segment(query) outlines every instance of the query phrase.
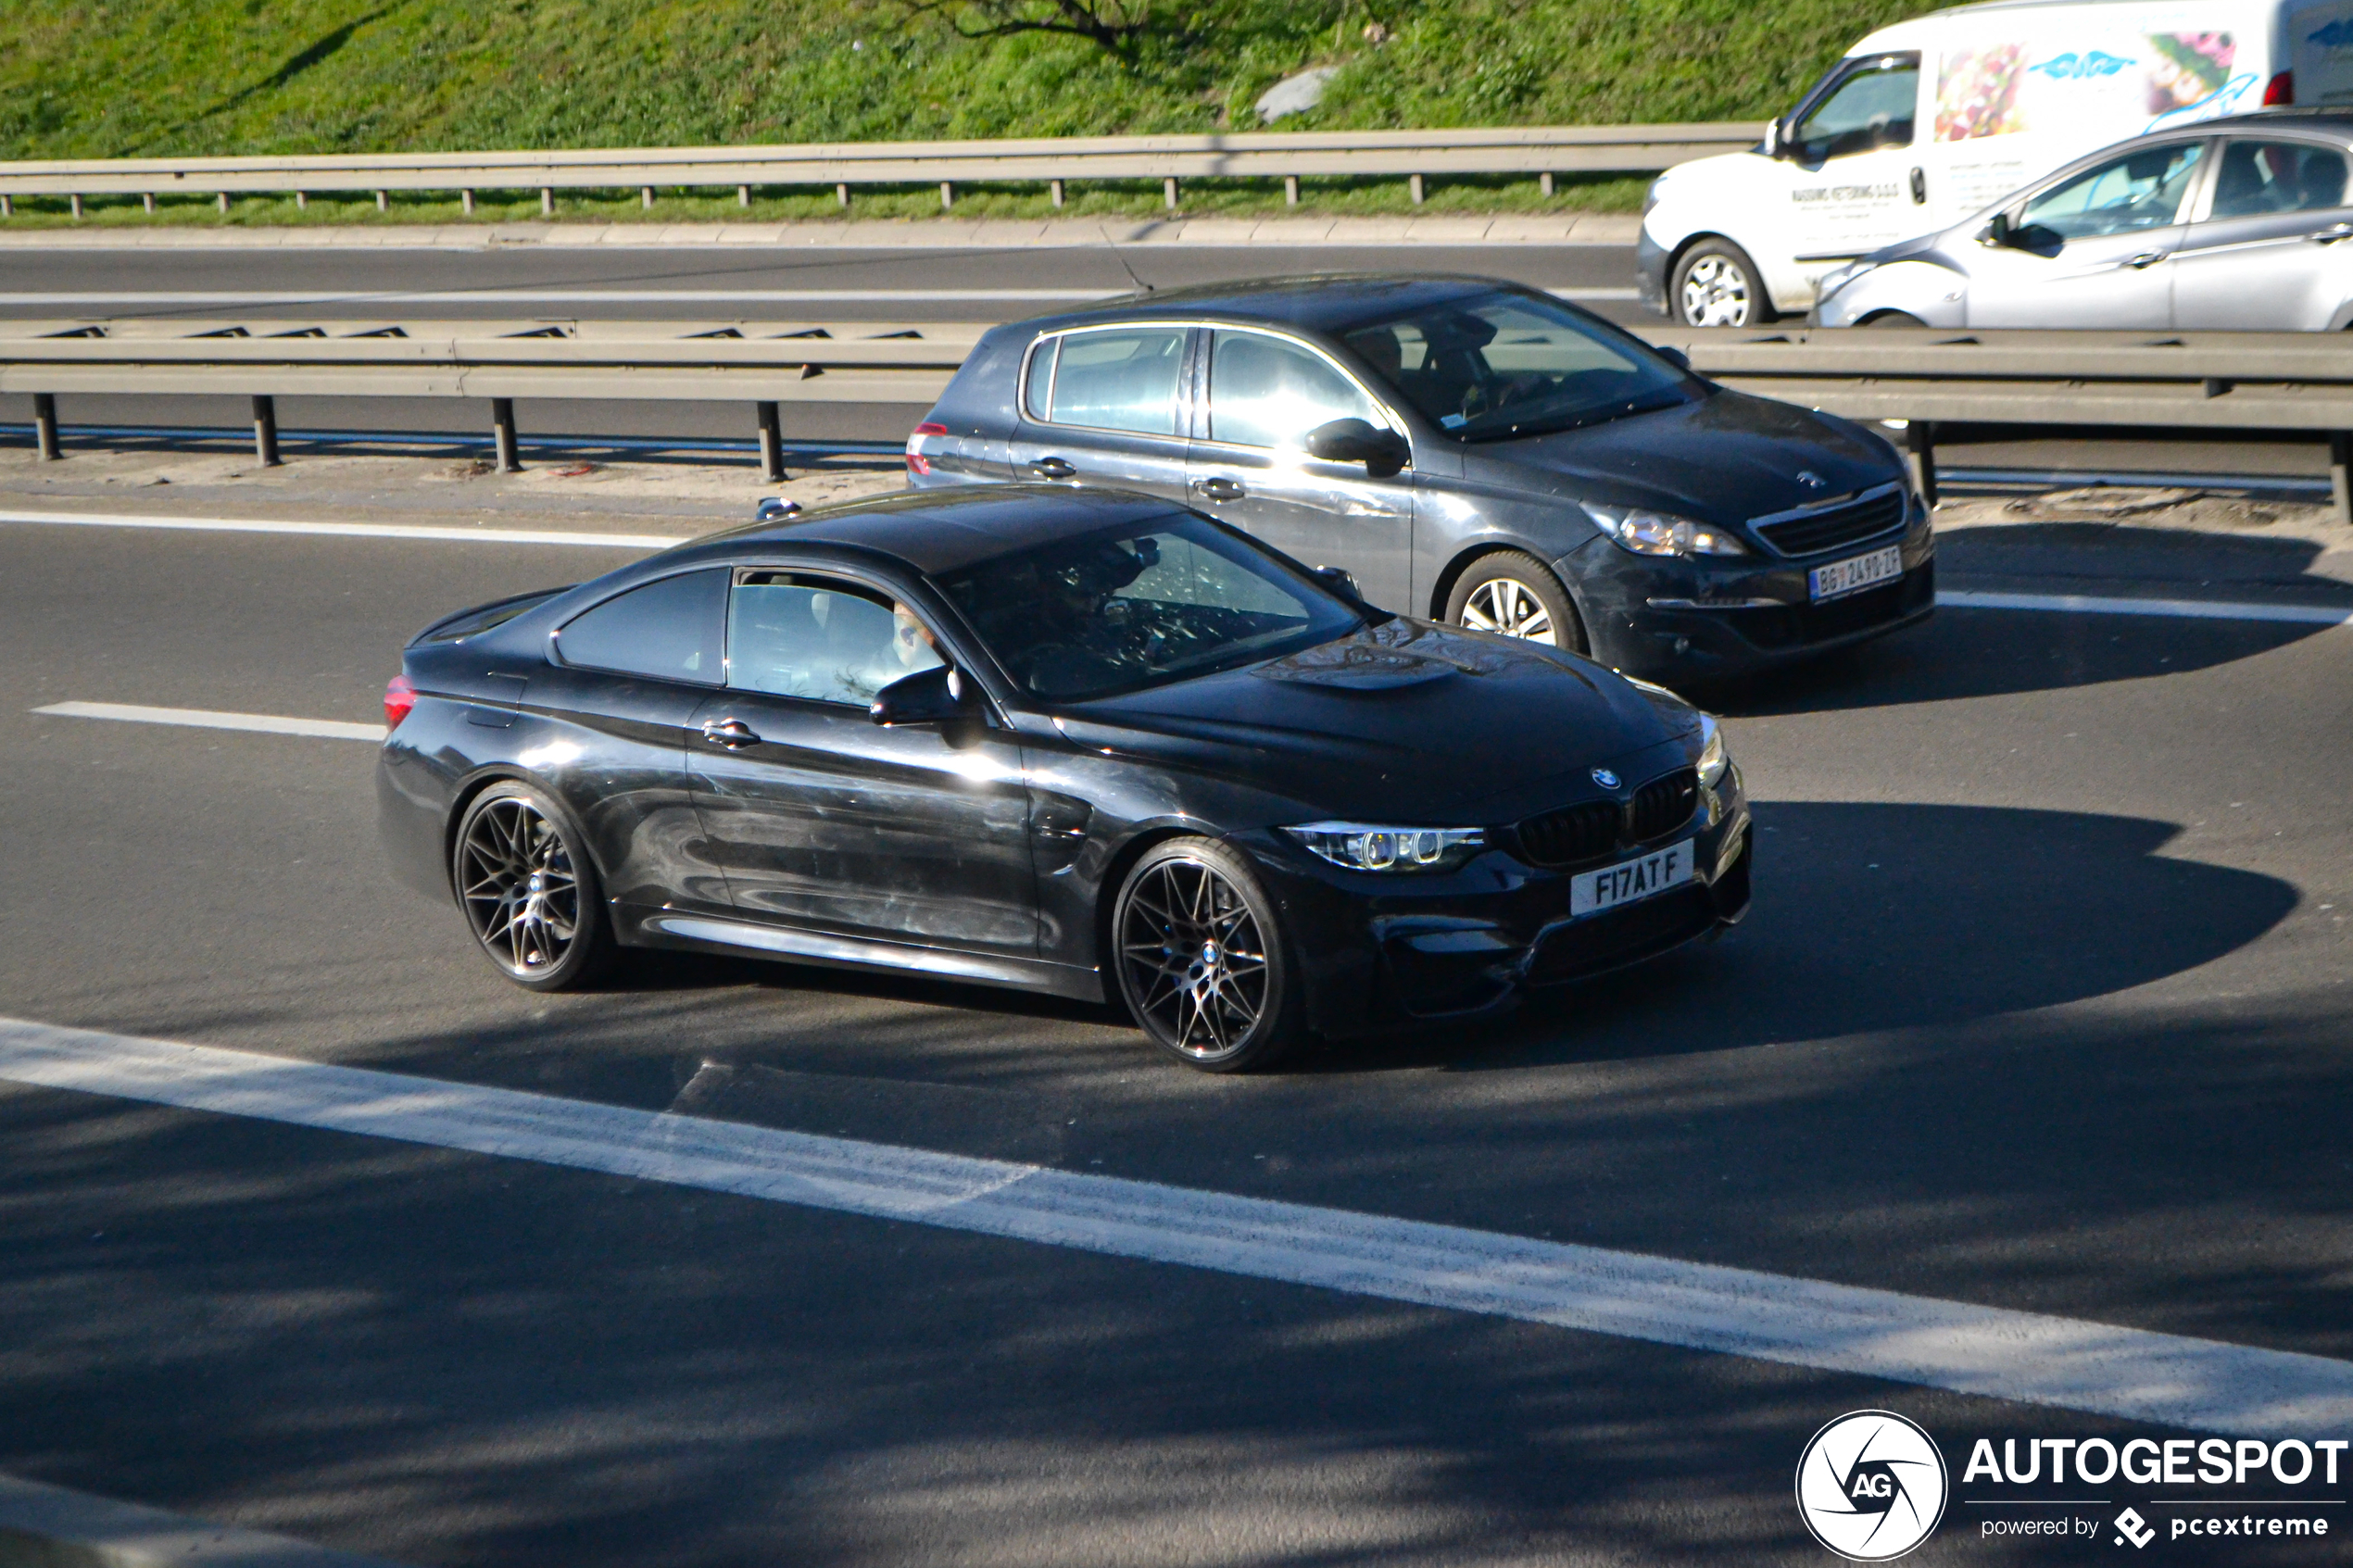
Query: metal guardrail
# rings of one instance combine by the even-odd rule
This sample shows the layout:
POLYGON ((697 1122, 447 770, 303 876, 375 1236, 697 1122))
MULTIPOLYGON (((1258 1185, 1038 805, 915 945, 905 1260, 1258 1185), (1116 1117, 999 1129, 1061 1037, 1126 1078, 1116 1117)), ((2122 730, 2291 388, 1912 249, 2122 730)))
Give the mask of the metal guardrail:
MULTIPOLYGON (((57 456, 58 393, 194 393, 251 395, 261 460, 276 461, 274 396, 291 395, 489 399, 502 467, 515 467, 515 398, 733 401, 754 404, 766 471, 781 476, 781 404, 824 402, 922 405, 934 401, 988 326, 976 323, 408 321, 141 321, 0 322, 0 393, 32 393, 43 455, 57 456)), ((2327 442, 2339 518, 2353 521, 2353 346, 2322 334, 1677 329, 1661 324, 1641 329, 1650 341, 1682 350, 1699 372, 1735 388, 1865 420, 1902 420, 1920 488, 1934 499, 1936 444, 1967 427, 2133 433, 2139 436, 2297 435, 2327 442)))
POLYGON ((1048 182, 1059 206, 1065 181, 1162 180, 1169 207, 1177 205, 1177 182, 1187 178, 1282 178, 1294 203, 1301 176, 1409 177, 1419 201, 1425 176, 1537 173, 1550 194, 1554 173, 1642 173, 1757 144, 1762 123, 1717 123, 1385 132, 1217 134, 635 149, 72 160, 0 164, 0 203, 37 194, 80 197, 99 194, 157 194, 194 192, 227 199, 232 194, 370 192, 415 191, 460 192, 470 211, 478 190, 537 190, 547 212, 558 191, 637 189, 649 207, 659 187, 735 188, 745 206, 757 187, 832 185, 846 207, 851 186, 938 183, 946 205, 958 182, 1048 182))

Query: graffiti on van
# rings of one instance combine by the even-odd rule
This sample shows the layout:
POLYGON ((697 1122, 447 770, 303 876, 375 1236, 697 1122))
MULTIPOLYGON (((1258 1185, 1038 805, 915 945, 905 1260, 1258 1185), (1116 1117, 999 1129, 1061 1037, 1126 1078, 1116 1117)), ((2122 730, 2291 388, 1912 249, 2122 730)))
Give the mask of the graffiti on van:
POLYGON ((2204 110, 2207 115, 2223 112, 2220 107, 2209 107, 2220 94, 2229 91, 2235 47, 2233 35, 2227 32, 2169 32, 2145 35, 2152 56, 2145 77, 2146 112, 2164 124, 2168 117, 2204 118, 2185 111, 2204 110))
POLYGON ((2353 45, 2353 20, 2340 18, 2330 21, 2324 26, 2308 34, 2305 41, 2332 53, 2353 45))
POLYGON ((2208 97, 2152 119, 2144 132, 2151 132, 2176 125, 2221 117, 2235 112, 2256 84, 2257 77, 2250 72, 2233 78, 2221 88, 2208 97))
POLYGON ((2095 49, 2079 55, 2071 51, 2027 68, 2056 81, 2079 80, 2110 76, 2136 62, 2095 49))

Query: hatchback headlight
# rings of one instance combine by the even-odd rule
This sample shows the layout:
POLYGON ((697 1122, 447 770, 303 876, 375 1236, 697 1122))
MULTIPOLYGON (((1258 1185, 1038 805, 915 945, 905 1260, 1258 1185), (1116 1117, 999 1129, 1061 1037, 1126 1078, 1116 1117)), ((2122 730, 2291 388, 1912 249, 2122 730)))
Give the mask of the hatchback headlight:
POLYGON ((1468 861, 1485 847, 1485 833, 1480 829, 1376 826, 1353 822, 1327 822, 1285 828, 1284 832, 1307 850, 1330 862, 1352 870, 1379 872, 1417 872, 1451 869, 1468 861))
POLYGON ((1712 789, 1720 783, 1730 767, 1729 754, 1718 721, 1703 713, 1700 717, 1704 740, 1701 754, 1697 763, 1697 775, 1702 785, 1712 789))
POLYGON ((1751 552, 1740 539, 1716 526, 1650 510, 1584 502, 1579 504, 1610 538, 1625 549, 1640 555, 1665 557, 1703 555, 1718 556, 1743 556, 1751 552))

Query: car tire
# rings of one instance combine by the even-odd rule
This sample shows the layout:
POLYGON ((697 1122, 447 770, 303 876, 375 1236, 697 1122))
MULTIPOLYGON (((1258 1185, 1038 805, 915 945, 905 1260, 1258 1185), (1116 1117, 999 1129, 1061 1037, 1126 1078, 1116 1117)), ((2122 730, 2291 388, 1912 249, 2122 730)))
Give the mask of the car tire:
POLYGON ((1289 960, 1277 906, 1242 854, 1211 838, 1188 836, 1164 841, 1140 857, 1122 884, 1114 913, 1112 961, 1122 997, 1139 1024, 1156 1045, 1199 1071, 1235 1074, 1270 1067, 1297 1048, 1304 1034, 1301 990, 1289 960))
POLYGON ((1756 326, 1775 320, 1777 315, 1764 288, 1761 272, 1744 250, 1727 239, 1708 238, 1694 245, 1678 260, 1669 291, 1669 307, 1676 320, 1686 326, 1756 326))
POLYGON ((1479 558, 1464 571, 1449 594, 1445 620, 1452 624, 1523 638, 1582 654, 1590 652, 1590 646, 1573 601, 1559 579, 1536 558, 1518 551, 1498 551, 1479 558))
POLYGON ((610 967, 614 947, 596 872, 585 852, 582 835, 566 813, 542 791, 520 782, 501 782, 485 789, 469 803, 455 834, 451 858, 453 887, 476 945, 505 978, 530 990, 550 992, 575 989, 589 983, 610 967))
POLYGON ((1885 329, 1923 329, 1928 324, 1919 318, 1900 310, 1890 310, 1879 313, 1858 323, 1860 327, 1885 329))

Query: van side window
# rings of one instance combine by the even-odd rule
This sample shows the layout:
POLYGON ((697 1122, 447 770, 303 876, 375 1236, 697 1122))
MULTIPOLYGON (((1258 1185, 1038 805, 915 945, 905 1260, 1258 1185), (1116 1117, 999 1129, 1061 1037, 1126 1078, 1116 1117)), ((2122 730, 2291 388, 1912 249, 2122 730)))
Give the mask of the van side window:
POLYGON ((2219 165, 2209 217, 2213 220, 2334 209, 2345 204, 2347 172, 2345 156, 2333 149, 2304 143, 2234 141, 2225 146, 2219 165))
POLYGON ((1919 69, 1914 58, 1890 56, 1851 73, 1808 113, 1791 137, 1797 160, 1809 165, 1881 148, 1909 146, 1913 141, 1919 69))

